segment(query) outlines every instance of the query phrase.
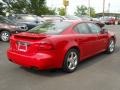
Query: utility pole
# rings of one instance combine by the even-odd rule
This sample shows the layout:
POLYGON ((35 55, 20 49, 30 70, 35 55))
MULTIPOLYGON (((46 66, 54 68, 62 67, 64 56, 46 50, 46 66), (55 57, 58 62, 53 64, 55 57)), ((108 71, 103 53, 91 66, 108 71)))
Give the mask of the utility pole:
POLYGON ((111 5, 109 1, 108 8, 108 13, 110 13, 110 5, 111 5))
POLYGON ((63 0, 63 4, 65 8, 65 15, 67 15, 67 6, 69 6, 69 0, 63 0))
POLYGON ((105 15, 105 0, 103 0, 103 19, 105 15))
POLYGON ((90 3, 90 0, 88 0, 88 3, 89 15, 91 18, 91 12, 90 5, 91 7, 90 3))

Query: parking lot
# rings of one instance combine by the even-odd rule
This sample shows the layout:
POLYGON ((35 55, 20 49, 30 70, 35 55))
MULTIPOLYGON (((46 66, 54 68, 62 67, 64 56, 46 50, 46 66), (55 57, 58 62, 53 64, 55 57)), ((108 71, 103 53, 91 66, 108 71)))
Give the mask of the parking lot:
POLYGON ((80 63, 78 68, 74 73, 66 74, 61 71, 62 70, 50 71, 38 71, 27 69, 25 69, 8 61, 6 55, 6 51, 9 45, 10 44, 6 43, 0 41, 0 90, 120 90, 120 48, 120 26, 106 26, 108 29, 116 33, 117 40, 116 49, 114 53, 110 55, 106 54, 103 53, 89 59, 81 63, 80 63))

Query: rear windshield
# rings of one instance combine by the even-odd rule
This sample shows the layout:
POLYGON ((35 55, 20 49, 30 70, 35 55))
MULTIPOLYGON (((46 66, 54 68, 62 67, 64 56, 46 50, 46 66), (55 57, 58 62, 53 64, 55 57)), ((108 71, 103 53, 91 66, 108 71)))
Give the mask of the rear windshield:
POLYGON ((28 31, 28 32, 33 33, 37 33, 40 34, 38 33, 51 34, 58 34, 62 32, 63 31, 73 23, 64 21, 62 22, 46 22, 42 24, 41 24, 38 26, 28 31))

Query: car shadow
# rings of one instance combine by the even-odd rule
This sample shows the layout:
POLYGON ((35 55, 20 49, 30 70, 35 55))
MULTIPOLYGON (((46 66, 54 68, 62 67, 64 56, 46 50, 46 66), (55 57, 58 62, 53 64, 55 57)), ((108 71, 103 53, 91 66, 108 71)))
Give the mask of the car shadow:
POLYGON ((65 73, 60 69, 46 70, 42 71, 42 70, 28 69, 28 68, 21 67, 22 69, 33 74, 42 76, 51 77, 56 77, 60 76, 67 75, 67 73, 65 73))
POLYGON ((102 61, 106 59, 104 58, 107 58, 114 54, 119 53, 120 51, 120 46, 116 46, 115 50, 112 54, 108 54, 104 52, 96 55, 85 60, 79 63, 77 71, 81 71, 79 70, 84 69, 91 66, 92 65, 102 61))
POLYGON ((89 67, 102 61, 106 58, 110 56, 104 53, 99 53, 101 54, 98 54, 94 56, 82 61, 82 62, 79 63, 77 71, 80 71, 81 70, 89 67))
MULTIPOLYGON (((79 72, 84 69, 88 68, 92 65, 96 64, 104 60, 106 59, 104 58, 107 58, 111 55, 113 55, 111 54, 99 53, 101 54, 98 54, 83 61, 79 63, 77 70, 74 72, 73 73, 77 72, 79 72)), ((29 69, 21 67, 22 69, 33 74, 42 76, 51 77, 57 77, 65 75, 72 74, 72 73, 64 73, 61 69, 48 70, 42 71, 33 69, 29 69)), ((119 52, 120 50, 119 51, 120 47, 120 46, 116 46, 115 52, 113 54, 114 54, 119 52)))

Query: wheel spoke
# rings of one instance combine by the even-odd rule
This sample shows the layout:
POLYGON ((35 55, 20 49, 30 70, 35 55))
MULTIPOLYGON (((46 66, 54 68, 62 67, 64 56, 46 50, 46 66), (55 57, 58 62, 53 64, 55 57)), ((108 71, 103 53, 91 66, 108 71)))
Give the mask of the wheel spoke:
POLYGON ((75 61, 77 58, 76 54, 73 58, 75 61))
POLYGON ((69 66, 67 67, 71 68, 72 67, 72 63, 69 63, 69 66))
POLYGON ((74 55, 73 51, 72 53, 71 51, 71 57, 73 60, 74 55))

